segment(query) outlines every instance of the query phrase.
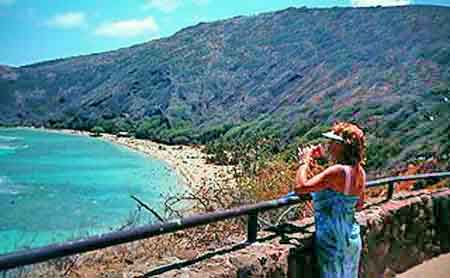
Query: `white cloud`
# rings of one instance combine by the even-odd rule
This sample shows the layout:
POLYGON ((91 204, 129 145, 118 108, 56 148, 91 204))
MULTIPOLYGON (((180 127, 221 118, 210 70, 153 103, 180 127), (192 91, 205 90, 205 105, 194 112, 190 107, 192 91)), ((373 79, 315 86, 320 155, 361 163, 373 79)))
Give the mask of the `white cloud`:
POLYGON ((133 37, 141 35, 147 33, 156 33, 159 28, 156 22, 153 17, 148 17, 140 20, 136 19, 125 20, 121 21, 115 21, 107 23, 102 24, 95 30, 95 34, 100 36, 121 38, 126 37, 133 37))
POLYGON ((15 3, 15 0, 0 0, 0 5, 6 5, 4 6, 8 5, 11 5, 15 3))
POLYGON ((69 12, 65 13, 56 15, 48 20, 47 23, 50 26, 69 29, 72 28, 76 28, 82 26, 86 24, 86 17, 84 13, 82 12, 69 12))
POLYGON ((352 0, 352 5, 358 7, 379 6, 377 5, 386 6, 398 6, 407 5, 411 4, 411 0, 352 0))
POLYGON ((180 0, 147 0, 145 6, 144 4, 144 9, 157 9, 167 13, 169 13, 175 10, 182 4, 180 0))

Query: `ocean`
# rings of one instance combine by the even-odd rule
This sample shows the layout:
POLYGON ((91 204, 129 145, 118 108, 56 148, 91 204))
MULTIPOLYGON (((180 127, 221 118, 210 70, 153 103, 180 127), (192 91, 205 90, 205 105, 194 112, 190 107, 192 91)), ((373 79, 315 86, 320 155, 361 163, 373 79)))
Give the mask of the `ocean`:
POLYGON ((156 210, 163 214, 162 199, 164 195, 181 191, 183 187, 183 180, 165 162, 154 159, 124 147, 102 140, 85 136, 66 134, 41 130, 13 128, 0 128, 0 254, 31 247, 36 247, 58 242, 80 238, 91 235, 99 234, 120 228, 130 222, 140 224, 151 223, 155 219, 145 211, 137 214, 137 205, 129 196, 135 195, 156 210))

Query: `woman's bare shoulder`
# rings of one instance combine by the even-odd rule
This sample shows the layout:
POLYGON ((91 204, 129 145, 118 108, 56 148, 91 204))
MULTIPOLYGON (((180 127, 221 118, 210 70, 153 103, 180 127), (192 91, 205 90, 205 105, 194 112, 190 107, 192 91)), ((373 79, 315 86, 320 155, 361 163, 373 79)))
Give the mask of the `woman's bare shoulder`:
MULTIPOLYGON (((331 170, 329 171, 338 172, 342 172, 342 171, 346 173, 349 170, 353 169, 354 166, 341 164, 336 164, 329 167, 327 168, 331 170)), ((359 170, 360 169, 362 174, 365 175, 366 173, 363 167, 361 166, 359 166, 359 170)))

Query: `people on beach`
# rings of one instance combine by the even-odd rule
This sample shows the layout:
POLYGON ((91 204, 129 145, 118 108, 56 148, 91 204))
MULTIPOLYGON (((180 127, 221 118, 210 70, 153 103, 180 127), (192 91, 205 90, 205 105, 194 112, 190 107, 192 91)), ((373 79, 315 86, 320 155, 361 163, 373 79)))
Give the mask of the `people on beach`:
POLYGON ((333 164, 320 173, 310 178, 308 174, 309 168, 307 163, 300 166, 297 172, 295 192, 301 194, 311 193, 313 202, 316 229, 315 238, 315 249, 321 278, 354 278, 358 277, 358 272, 361 249, 360 227, 355 218, 355 209, 361 209, 364 203, 364 192, 366 179, 364 170, 365 140, 363 131, 356 125, 349 123, 338 123, 333 126, 330 132, 324 133, 323 136, 329 139, 328 143, 311 149, 306 153, 299 153, 303 161, 309 161, 303 157, 308 156, 315 160, 328 153, 333 164))

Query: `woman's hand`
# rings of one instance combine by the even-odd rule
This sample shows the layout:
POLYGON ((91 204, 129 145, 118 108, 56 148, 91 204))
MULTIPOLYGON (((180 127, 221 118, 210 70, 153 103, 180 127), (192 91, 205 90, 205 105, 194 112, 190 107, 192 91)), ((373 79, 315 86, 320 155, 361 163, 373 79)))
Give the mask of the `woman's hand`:
POLYGON ((319 145, 315 146, 308 146, 303 148, 299 147, 298 150, 298 154, 297 154, 300 164, 307 164, 309 163, 311 159, 316 159, 324 157, 325 153, 325 150, 323 146, 319 145))
POLYGON ((310 152, 311 152, 310 156, 315 159, 317 159, 323 157, 324 157, 324 152, 325 154, 324 148, 320 145, 318 145, 313 148, 312 148, 310 152))
POLYGON ((312 157, 312 152, 315 147, 311 146, 307 146, 303 147, 298 147, 298 154, 297 154, 300 164, 307 164, 312 157))
POLYGON ((305 148, 298 147, 298 151, 297 156, 300 164, 304 164, 308 161, 307 156, 307 155, 309 152, 309 147, 303 147, 305 148))

